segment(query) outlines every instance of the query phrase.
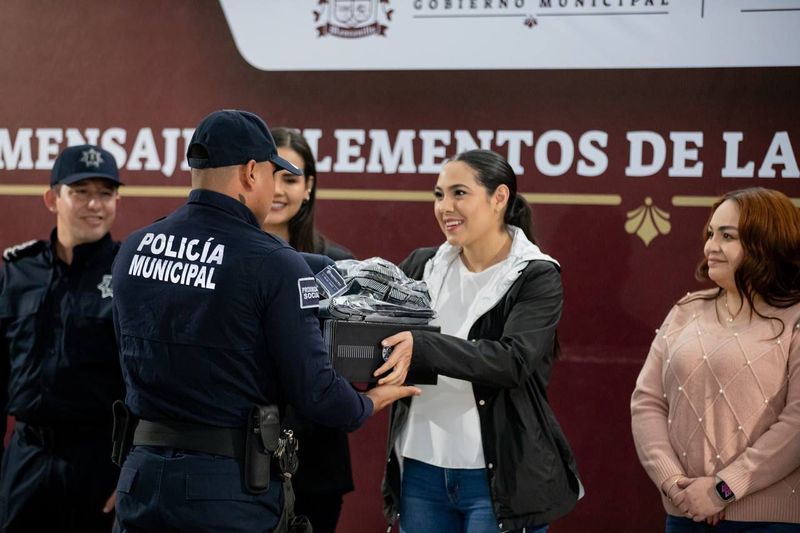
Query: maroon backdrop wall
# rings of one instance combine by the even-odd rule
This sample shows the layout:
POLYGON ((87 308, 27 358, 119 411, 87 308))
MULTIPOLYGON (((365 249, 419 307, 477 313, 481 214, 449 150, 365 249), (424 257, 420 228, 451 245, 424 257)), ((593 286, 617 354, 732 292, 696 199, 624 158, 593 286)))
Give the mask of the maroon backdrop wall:
MULTIPOLYGON (((766 185, 799 197, 800 183, 778 165, 776 178, 721 178, 725 157, 724 131, 743 131, 739 161, 754 160, 757 171, 777 131, 800 140, 800 68, 745 69, 375 72, 261 72, 248 65, 238 53, 218 3, 211 0, 35 2, 8 0, 0 8, 0 142, 5 128, 12 144, 24 129, 98 128, 102 132, 118 126, 128 132, 122 147, 130 154, 139 129, 151 127, 163 158, 162 128, 191 128, 211 109, 237 107, 259 112, 270 124, 323 129, 319 157, 336 155, 335 129, 387 129, 393 138, 400 129, 482 130, 532 130, 535 139, 547 130, 564 130, 575 142, 587 130, 608 132, 608 169, 596 178, 578 175, 575 164, 561 176, 546 176, 536 171, 533 147, 523 147, 520 188, 527 193, 617 194, 616 205, 586 205, 566 197, 533 197, 538 239, 545 251, 562 261, 566 309, 559 332, 564 351, 549 388, 550 399, 576 454, 587 495, 571 515, 551 526, 553 531, 658 531, 664 518, 656 490, 638 464, 630 434, 628 400, 654 331, 672 303, 685 291, 700 288, 691 275, 702 250, 701 231, 708 215, 707 207, 689 207, 674 196, 704 197, 745 186, 766 185), (651 129, 667 140, 667 162, 661 171, 649 177, 624 176, 630 152, 626 132, 651 129), (702 178, 669 177, 667 170, 673 158, 669 132, 703 131, 705 142, 700 157, 705 166, 702 178), (627 220, 648 198, 669 216, 670 230, 648 242, 624 229, 627 220)), ((415 247, 441 242, 429 202, 387 201, 377 193, 369 200, 321 200, 318 219, 321 230, 362 257, 379 255, 397 262, 415 247)), ((346 497, 339 532, 383 531, 379 491, 386 426, 385 414, 351 435, 357 490, 346 497)), ((8 154, 0 153, 6 164, 0 173, 0 247, 47 235, 53 223, 39 197, 20 186, 47 183, 47 169, 10 168, 8 154)), ((327 172, 318 176, 321 189, 432 190, 435 174, 359 174, 327 172)), ((179 206, 181 198, 127 196, 123 198, 113 235, 118 238, 179 206)), ((189 186, 188 172, 123 171, 128 186, 189 186)), ((263 22, 263 28, 277 39, 291 39, 291 34, 263 22)), ((32 158, 36 161, 41 140, 32 135, 32 158)), ((550 158, 556 162, 561 152, 551 147, 550 158)))

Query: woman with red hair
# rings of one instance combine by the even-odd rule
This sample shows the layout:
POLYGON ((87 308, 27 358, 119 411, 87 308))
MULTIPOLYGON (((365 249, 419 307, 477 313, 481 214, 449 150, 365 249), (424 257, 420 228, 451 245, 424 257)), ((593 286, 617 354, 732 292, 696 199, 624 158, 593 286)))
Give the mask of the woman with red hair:
POLYGON ((727 193, 714 207, 705 232, 704 258, 696 273, 699 280, 711 280, 717 287, 687 295, 673 307, 658 332, 640 374, 631 401, 633 436, 641 463, 662 494, 667 532, 722 531, 796 532, 800 530, 800 212, 782 192, 761 188, 751 188, 727 193))

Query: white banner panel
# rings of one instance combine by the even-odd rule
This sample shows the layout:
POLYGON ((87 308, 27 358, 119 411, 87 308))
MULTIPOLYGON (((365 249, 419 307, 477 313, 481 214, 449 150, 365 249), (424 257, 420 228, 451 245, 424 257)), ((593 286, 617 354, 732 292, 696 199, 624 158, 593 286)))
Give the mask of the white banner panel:
POLYGON ((264 70, 289 71, 293 70, 564 69, 800 66, 800 0, 219 0, 241 55, 254 67, 264 70))

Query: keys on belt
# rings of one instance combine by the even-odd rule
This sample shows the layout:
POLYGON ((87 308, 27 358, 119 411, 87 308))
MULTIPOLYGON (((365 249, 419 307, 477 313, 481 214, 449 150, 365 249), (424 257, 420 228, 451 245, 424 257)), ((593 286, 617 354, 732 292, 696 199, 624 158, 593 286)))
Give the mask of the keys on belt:
POLYGON ((283 430, 282 438, 279 441, 278 447, 273 456, 277 459, 281 474, 286 478, 291 478, 297 471, 299 464, 297 453, 299 446, 298 440, 295 438, 292 430, 283 430))

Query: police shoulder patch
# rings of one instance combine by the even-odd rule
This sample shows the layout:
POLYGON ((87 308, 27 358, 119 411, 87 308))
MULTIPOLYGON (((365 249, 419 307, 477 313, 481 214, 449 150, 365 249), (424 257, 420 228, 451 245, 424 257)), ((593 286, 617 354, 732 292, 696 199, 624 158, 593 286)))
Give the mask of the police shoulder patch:
POLYGON ((46 245, 46 241, 40 240, 31 240, 8 247, 3 252, 3 259, 7 262, 12 262, 24 257, 35 255, 37 253, 46 245))
POLYGON ((298 278, 299 301, 301 309, 315 308, 319 308, 319 292, 315 278, 312 277, 298 278))

